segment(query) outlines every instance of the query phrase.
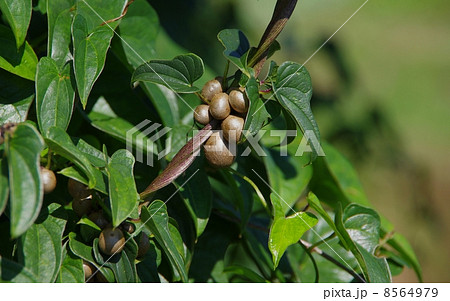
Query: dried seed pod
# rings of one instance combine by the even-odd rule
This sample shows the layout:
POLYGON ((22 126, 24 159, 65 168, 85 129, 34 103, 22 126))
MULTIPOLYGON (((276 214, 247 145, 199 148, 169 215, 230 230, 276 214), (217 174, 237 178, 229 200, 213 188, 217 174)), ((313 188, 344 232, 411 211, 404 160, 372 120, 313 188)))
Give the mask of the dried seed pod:
POLYGON ((211 116, 209 112, 209 106, 204 104, 200 104, 202 105, 197 106, 194 111, 194 119, 199 123, 203 125, 204 125, 208 124, 211 120, 211 116))
POLYGON ((221 82, 217 81, 219 80, 214 79, 207 82, 203 87, 201 93, 202 97, 208 101, 208 102, 212 100, 213 97, 217 94, 222 92, 222 87, 221 82))
POLYGON ((210 165, 218 168, 227 167, 231 165, 234 161, 235 157, 231 152, 226 141, 222 137, 219 132, 214 132, 210 137, 204 145, 205 156, 210 165))
POLYGON ((231 110, 228 100, 228 95, 225 93, 219 93, 214 96, 209 107, 209 110, 213 118, 217 119, 218 120, 222 120, 226 118, 230 114, 231 110))
POLYGON ((123 250, 125 243, 125 239, 123 234, 121 230, 117 228, 113 229, 114 228, 105 228, 101 233, 99 237, 98 246, 99 244, 100 251, 106 255, 112 255, 120 252, 123 250))
POLYGON ((223 137, 228 141, 231 143, 237 143, 241 138, 243 128, 244 124, 244 119, 233 115, 229 115, 221 124, 221 128, 223 132, 223 137))
POLYGON ((54 172, 46 168, 42 167, 40 169, 41 179, 43 184, 44 194, 47 194, 52 192, 56 187, 57 181, 54 172))
POLYGON ((249 105, 249 101, 244 92, 243 92, 239 90, 232 90, 229 95, 229 102, 231 106, 236 112, 241 113, 245 113, 248 111, 249 105))

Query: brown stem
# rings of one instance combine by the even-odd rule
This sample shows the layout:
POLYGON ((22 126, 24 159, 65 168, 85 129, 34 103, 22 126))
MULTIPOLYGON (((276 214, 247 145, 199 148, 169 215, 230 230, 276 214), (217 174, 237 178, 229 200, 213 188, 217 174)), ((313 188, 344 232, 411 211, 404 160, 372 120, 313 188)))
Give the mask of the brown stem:
POLYGON ((117 17, 106 21, 101 24, 100 26, 102 26, 106 24, 114 22, 124 17, 126 14, 130 5, 135 1, 133 0, 129 0, 125 7, 125 8, 120 16, 117 17))
POLYGON ((278 0, 273 13, 272 18, 265 31, 262 37, 255 53, 252 57, 249 62, 249 66, 254 68, 256 77, 258 76, 267 58, 268 52, 270 47, 275 40, 281 32, 291 15, 294 10, 298 0, 278 0))

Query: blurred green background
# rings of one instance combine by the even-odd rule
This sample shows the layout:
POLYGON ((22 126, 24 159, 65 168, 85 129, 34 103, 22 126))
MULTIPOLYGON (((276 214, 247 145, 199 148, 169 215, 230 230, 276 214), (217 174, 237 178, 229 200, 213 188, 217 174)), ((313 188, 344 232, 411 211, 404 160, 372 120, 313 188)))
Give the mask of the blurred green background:
MULTIPOLYGON (((312 78, 314 91, 312 104, 322 135, 346 155, 357 169, 366 192, 376 209, 393 223, 398 231, 406 236, 413 246, 421 263, 425 282, 450 282, 450 274, 448 269, 450 242, 450 212, 448 205, 450 198, 450 87, 450 2, 437 0, 419 1, 370 0, 306 64, 312 78)), ((269 20, 275 3, 275 0, 222 0, 158 1, 149 1, 157 10, 162 24, 171 37, 187 49, 198 54, 220 75, 225 61, 221 55, 222 47, 215 37, 222 28, 241 28, 255 47, 269 20)), ((304 63, 366 0, 303 0, 299 4, 279 39, 283 49, 272 58, 279 63, 288 60, 304 63)), ((406 270, 393 281, 418 281, 411 270, 406 270)))

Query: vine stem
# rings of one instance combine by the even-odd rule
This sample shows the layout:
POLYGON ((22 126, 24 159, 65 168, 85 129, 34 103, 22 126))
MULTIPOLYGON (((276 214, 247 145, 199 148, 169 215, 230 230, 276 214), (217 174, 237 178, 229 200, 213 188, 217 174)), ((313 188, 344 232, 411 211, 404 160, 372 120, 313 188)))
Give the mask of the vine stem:
POLYGON ((283 29, 294 10, 298 0, 277 0, 271 20, 266 28, 266 29, 253 56, 251 58, 249 62, 249 66, 254 68, 256 78, 258 76, 267 58, 270 46, 271 46, 283 29))

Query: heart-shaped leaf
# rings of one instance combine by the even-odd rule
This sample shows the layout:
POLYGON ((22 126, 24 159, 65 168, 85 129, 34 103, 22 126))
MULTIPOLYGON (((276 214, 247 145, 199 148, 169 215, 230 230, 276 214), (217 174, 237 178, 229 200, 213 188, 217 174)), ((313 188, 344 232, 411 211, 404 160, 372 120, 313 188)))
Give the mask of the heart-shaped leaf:
POLYGON ((24 233, 33 223, 38 216, 42 204, 43 196, 39 164, 40 154, 44 146, 43 140, 35 128, 28 123, 18 124, 13 134, 7 134, 5 141, 5 150, 8 163, 10 194, 10 205, 11 237, 17 237, 24 233))
POLYGON ((17 50, 24 43, 27 33, 29 24, 31 19, 32 9, 32 0, 23 0, 19 1, 15 0, 0 0, 0 9, 8 22, 11 28, 14 33, 16 44, 17 50))
POLYGON ((380 237, 380 230, 381 224, 379 215, 372 209, 355 204, 351 204, 344 209, 343 217, 344 225, 352 240, 368 251, 369 253, 374 254, 374 252, 379 243, 380 237))
POLYGON ((86 107, 88 97, 95 82, 103 69, 105 63, 107 50, 108 50, 110 42, 114 34, 111 28, 107 26, 99 26, 92 32, 88 32, 88 25, 86 20, 82 15, 77 14, 74 19, 72 27, 73 44, 74 52, 74 71, 80 99, 84 107, 86 107))
POLYGON ((312 159, 314 160, 319 154, 322 155, 320 144, 320 133, 314 117, 311 110, 310 101, 312 94, 312 90, 311 79, 309 74, 305 67, 293 62, 286 62, 277 68, 276 82, 273 84, 274 94, 276 98, 286 111, 290 113, 303 133, 308 136, 312 152, 312 159))
POLYGON ((0 48, 0 68, 24 78, 30 80, 35 80, 36 68, 38 61, 36 54, 34 52, 32 47, 26 42, 21 46, 17 49, 13 34, 10 29, 0 24, 0 42, 2 46, 0 48))
POLYGON ((141 81, 148 81, 154 83, 161 84, 178 93, 193 93, 201 90, 192 84, 203 75, 204 71, 203 61, 197 55, 190 53, 191 54, 180 55, 171 60, 152 60, 137 67, 132 76, 132 82, 141 81))
POLYGON ((71 41, 71 30, 72 22, 75 11, 73 8, 75 4, 75 0, 61 0, 57 1, 47 1, 48 38, 47 56, 52 57, 60 68, 68 61, 71 59, 70 45, 71 41))
POLYGON ((36 111, 40 129, 44 136, 45 136, 48 129, 52 126, 56 126, 64 130, 67 129, 72 113, 75 95, 75 92, 72 86, 70 78, 70 70, 71 66, 68 64, 61 70, 53 59, 47 57, 43 57, 38 64, 36 75, 36 111))
POLYGON ((129 151, 123 149, 115 152, 111 157, 106 169, 108 176, 108 183, 111 211, 113 226, 116 227, 130 215, 134 208, 138 205, 139 197, 134 180, 133 171, 135 160, 133 156, 129 151))
POLYGON ((242 31, 235 29, 224 29, 218 33, 217 38, 222 44, 225 48, 223 52, 224 56, 241 70, 245 74, 249 75, 247 68, 247 59, 250 47, 249 41, 242 31))
POLYGON ((48 207, 48 212, 43 212, 38 220, 39 222, 34 224, 20 237, 19 244, 19 262, 34 274, 39 282, 47 283, 55 281, 62 262, 62 248, 61 243, 62 237, 65 227, 66 221, 64 217, 65 212, 60 205, 52 204, 48 207))
POLYGON ((146 227, 150 230, 168 258, 174 269, 174 273, 178 274, 183 282, 188 282, 187 272, 184 264, 184 260, 178 251, 175 243, 169 229, 169 218, 166 206, 162 201, 158 200, 151 203, 148 209, 144 206, 141 212, 141 218, 146 227))
POLYGON ((77 147, 73 143, 69 135, 62 129, 58 127, 50 127, 45 138, 47 145, 56 153, 64 157, 75 164, 79 168, 80 168, 89 179, 89 187, 91 188, 95 187, 96 183, 96 179, 95 172, 94 168, 89 161, 77 147))
POLYGON ((287 247, 298 242, 304 233, 316 225, 318 219, 313 214, 306 212, 299 212, 287 217, 280 217, 275 219, 270 229, 268 246, 272 254, 274 266, 276 268, 287 247))
POLYGON ((60 283, 84 283, 85 281, 84 271, 82 259, 77 257, 72 253, 67 244, 64 246, 63 259, 57 278, 55 282, 60 283))

